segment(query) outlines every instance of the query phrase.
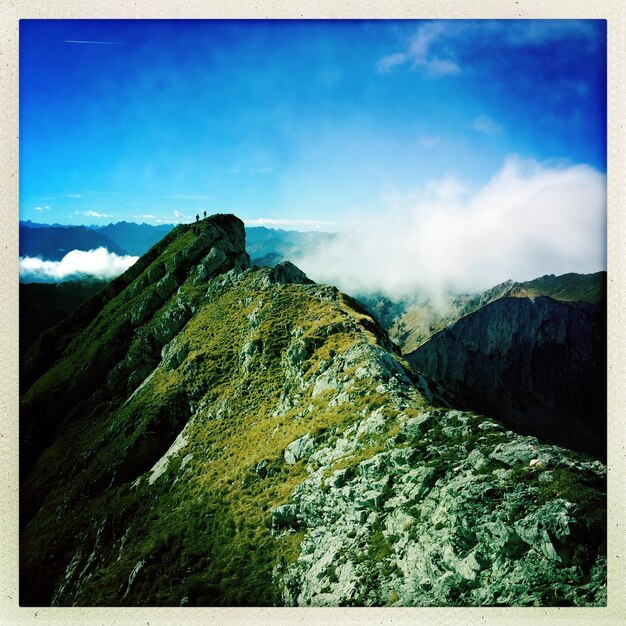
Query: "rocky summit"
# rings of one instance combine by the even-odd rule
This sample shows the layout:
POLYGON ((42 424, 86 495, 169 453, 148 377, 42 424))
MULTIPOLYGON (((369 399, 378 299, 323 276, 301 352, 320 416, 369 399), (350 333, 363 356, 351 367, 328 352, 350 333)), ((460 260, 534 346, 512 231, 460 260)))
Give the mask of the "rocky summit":
POLYGON ((482 606, 597 606, 606 604, 606 468, 601 462, 511 431, 497 421, 456 408, 442 387, 408 365, 378 323, 355 301, 330 286, 315 284, 288 261, 273 268, 251 267, 245 248, 243 223, 233 216, 217 215, 192 226, 178 226, 125 273, 43 336, 23 355, 21 373, 21 498, 20 601, 22 605, 85 606, 95 605, 482 606))

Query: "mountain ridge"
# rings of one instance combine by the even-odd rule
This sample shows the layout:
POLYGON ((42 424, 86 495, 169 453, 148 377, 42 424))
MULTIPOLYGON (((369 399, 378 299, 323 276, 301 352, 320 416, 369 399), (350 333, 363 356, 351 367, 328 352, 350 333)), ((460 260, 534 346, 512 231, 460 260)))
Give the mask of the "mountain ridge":
MULTIPOLYGON (((19 222, 22 244, 20 252, 20 256, 36 256, 51 260, 59 260, 59 249, 66 251, 73 249, 89 250, 102 245, 118 255, 122 249, 127 254, 142 255, 162 237, 175 228, 176 224, 151 224, 122 221, 103 225, 70 225, 35 223, 28 220, 19 222), (70 246, 71 241, 78 244, 75 248, 70 246)), ((246 226, 248 250, 252 257, 257 258, 267 257, 263 262, 269 261, 274 265, 289 258, 293 252, 306 246, 332 237, 332 233, 276 229, 259 226, 246 226)))
POLYGON ((25 606, 146 605, 300 605, 304 606, 599 605, 606 604, 605 466, 507 430, 491 419, 451 408, 444 388, 408 366, 377 322, 358 303, 331 286, 315 284, 289 262, 273 268, 252 268, 245 247, 243 223, 233 216, 212 216, 196 226, 181 226, 25 353, 21 399, 21 500, 20 603, 25 606))
POLYGON ((127 256, 128 252, 107 236, 84 226, 68 227, 58 226, 32 228, 26 226, 20 221, 19 236, 19 256, 40 257, 54 261, 59 261, 69 252, 76 249, 86 251, 104 247, 110 252, 122 256, 127 256))

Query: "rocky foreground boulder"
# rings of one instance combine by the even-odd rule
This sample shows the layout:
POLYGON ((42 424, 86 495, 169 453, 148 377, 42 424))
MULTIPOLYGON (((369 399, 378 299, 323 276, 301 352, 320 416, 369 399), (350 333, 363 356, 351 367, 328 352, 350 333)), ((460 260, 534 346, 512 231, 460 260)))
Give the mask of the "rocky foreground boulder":
POLYGON ((580 564, 589 557, 589 527, 601 530, 603 513, 585 508, 603 504, 597 490, 605 479, 605 468, 598 462, 574 461, 565 450, 540 445, 535 438, 521 437, 484 418, 460 411, 435 409, 411 418, 401 414, 396 417, 397 434, 390 436, 383 426, 376 440, 384 442, 384 449, 355 464, 335 470, 332 461, 343 457, 346 441, 356 440, 367 419, 346 430, 339 445, 321 446, 309 459, 310 476, 295 489, 291 502, 273 510, 273 531, 280 534, 287 528, 303 537, 297 560, 276 567, 275 578, 288 605, 336 606, 357 605, 433 606, 602 604, 605 560, 597 559, 582 579, 580 564), (574 474, 582 481, 575 486, 569 481, 574 474))
POLYGON ((180 226, 109 287, 24 355, 21 404, 21 463, 20 604, 65 606, 112 605, 473 606, 596 606, 606 604, 605 465, 508 430, 496 421, 452 407, 444 389, 407 365, 374 319, 354 301, 332 287, 314 284, 288 262, 271 269, 250 267, 244 244, 243 223, 233 216, 213 216, 196 227, 180 226))

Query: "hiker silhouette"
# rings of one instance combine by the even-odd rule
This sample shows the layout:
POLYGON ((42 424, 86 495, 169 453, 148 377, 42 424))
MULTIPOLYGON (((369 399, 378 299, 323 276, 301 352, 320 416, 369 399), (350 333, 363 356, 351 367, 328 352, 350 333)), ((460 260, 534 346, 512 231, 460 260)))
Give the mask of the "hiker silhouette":
POLYGON ((207 214, 206 209, 204 212, 204 217, 206 220, 207 214))

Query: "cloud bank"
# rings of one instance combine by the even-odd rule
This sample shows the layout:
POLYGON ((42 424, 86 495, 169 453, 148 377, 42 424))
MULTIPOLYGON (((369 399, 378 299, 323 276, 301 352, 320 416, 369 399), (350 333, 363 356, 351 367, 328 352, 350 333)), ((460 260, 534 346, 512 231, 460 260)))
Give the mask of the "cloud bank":
POLYGON ((521 281, 552 273, 580 272, 585 273, 606 269, 606 176, 586 165, 565 166, 539 163, 513 156, 507 159, 501 169, 481 188, 471 191, 454 178, 434 181, 421 190, 404 194, 396 193, 387 197, 379 215, 362 221, 354 221, 333 239, 303 253, 293 260, 315 281, 334 284, 348 293, 367 295, 380 292, 390 297, 416 300, 426 298, 442 303, 449 292, 478 292, 509 279, 521 281))
POLYGON ((90 251, 73 250, 68 253, 59 261, 51 261, 43 260, 37 257, 20 257, 19 265, 20 282, 58 282, 66 280, 88 277, 111 279, 122 273, 135 263, 139 257, 135 256, 122 256, 109 252, 104 246, 90 251))

